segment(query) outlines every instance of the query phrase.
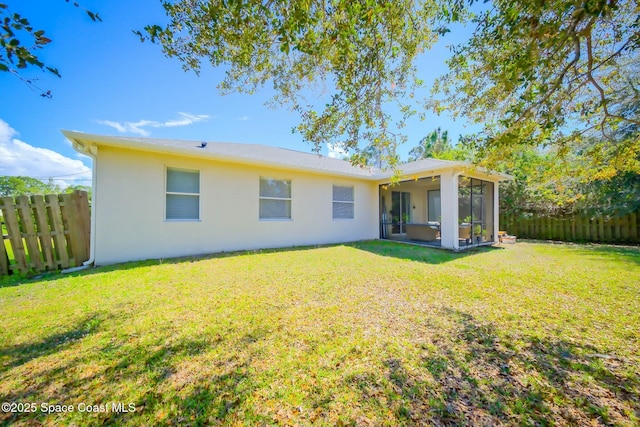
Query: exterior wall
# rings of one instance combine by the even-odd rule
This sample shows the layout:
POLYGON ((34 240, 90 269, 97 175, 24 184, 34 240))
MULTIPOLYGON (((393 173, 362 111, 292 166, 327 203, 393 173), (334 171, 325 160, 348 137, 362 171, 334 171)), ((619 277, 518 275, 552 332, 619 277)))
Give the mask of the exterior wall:
POLYGON ((207 160, 106 147, 100 147, 96 161, 97 177, 95 194, 96 224, 95 264, 101 265, 136 260, 194 255, 237 250, 334 243, 379 238, 378 184, 372 182, 355 179, 211 161, 207 160), (165 184, 167 167, 200 170, 200 221, 165 221, 165 184), (292 180, 292 220, 259 220, 259 183, 260 177, 292 180), (355 219, 333 220, 332 215, 332 193, 334 185, 354 185, 355 199, 355 219))

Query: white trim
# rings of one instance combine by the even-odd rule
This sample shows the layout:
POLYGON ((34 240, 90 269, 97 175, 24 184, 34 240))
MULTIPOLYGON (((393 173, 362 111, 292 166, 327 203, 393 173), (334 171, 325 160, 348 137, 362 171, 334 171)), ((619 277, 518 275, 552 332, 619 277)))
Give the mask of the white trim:
POLYGON ((500 215, 499 208, 499 183, 494 183, 493 188, 494 194, 494 198, 493 202, 494 210, 493 214, 494 218, 494 223, 493 242, 496 243, 500 240, 498 239, 499 227, 499 213, 500 215))

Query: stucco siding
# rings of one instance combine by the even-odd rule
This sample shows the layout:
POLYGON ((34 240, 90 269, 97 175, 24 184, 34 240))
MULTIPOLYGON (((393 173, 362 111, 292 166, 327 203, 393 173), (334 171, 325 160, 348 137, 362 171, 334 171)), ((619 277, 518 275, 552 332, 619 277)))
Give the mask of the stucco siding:
POLYGON ((95 209, 96 213, 95 263, 99 265, 135 260, 205 254, 225 251, 345 242, 378 238, 378 186, 372 181, 220 162, 216 161, 130 150, 101 146, 99 150, 96 163, 97 173, 95 209), (198 170, 200 174, 200 221, 165 221, 165 187, 167 167, 198 170), (259 199, 260 177, 292 180, 291 220, 259 220, 259 199), (332 216, 333 184, 353 186, 355 198, 355 219, 334 220, 332 216))

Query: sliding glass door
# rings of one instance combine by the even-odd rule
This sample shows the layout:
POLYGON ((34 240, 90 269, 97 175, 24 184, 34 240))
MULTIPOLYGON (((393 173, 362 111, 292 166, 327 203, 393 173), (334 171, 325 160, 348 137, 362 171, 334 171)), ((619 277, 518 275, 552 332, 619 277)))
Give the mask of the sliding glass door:
POLYGON ((406 229, 405 225, 411 221, 411 217, 410 192, 402 192, 392 191, 392 206, 391 210, 392 222, 392 234, 406 234, 406 229))

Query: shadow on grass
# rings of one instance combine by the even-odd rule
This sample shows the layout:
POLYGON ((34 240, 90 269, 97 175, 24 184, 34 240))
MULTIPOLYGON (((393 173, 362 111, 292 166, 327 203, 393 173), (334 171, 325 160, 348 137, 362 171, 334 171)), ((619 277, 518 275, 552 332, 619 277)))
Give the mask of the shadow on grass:
MULTIPOLYGON (((135 412, 109 410, 98 413, 83 412, 64 416, 65 423, 80 425, 120 425, 132 423, 136 425, 207 425, 220 423, 245 401, 254 387, 249 372, 251 353, 249 340, 241 341, 245 352, 239 352, 220 336, 201 335, 194 337, 178 337, 167 343, 162 337, 150 342, 144 336, 118 337, 108 344, 89 352, 85 348, 46 369, 46 365, 38 367, 38 373, 25 382, 26 386, 0 397, 1 402, 46 402, 76 406, 81 402, 98 405, 120 403, 128 410, 130 404, 135 404, 135 412), (130 395, 137 396, 131 401, 130 395)), ((84 328, 85 322, 79 322, 78 327, 63 334, 55 335, 30 347, 17 345, 2 353, 9 359, 2 369, 16 368, 28 362, 63 350, 59 336, 81 338, 94 330, 84 328)), ((0 413, 0 425, 8 425, 20 422, 28 425, 55 424, 61 421, 55 416, 38 411, 34 413, 0 413)), ((67 345, 67 349, 73 345, 73 341, 62 339, 67 345)))
POLYGON ((640 378, 638 372, 625 368, 623 361, 599 353, 597 348, 565 341, 518 337, 506 341, 499 339, 493 326, 479 323, 473 316, 456 310, 445 310, 444 314, 454 320, 456 334, 444 334, 442 342, 437 342, 423 358, 423 365, 431 375, 431 379, 408 372, 399 359, 383 360, 388 372, 388 379, 397 397, 391 400, 390 408, 400 422, 408 424, 455 425, 636 425, 640 416, 640 378))
POLYGON ((89 334, 97 331, 106 317, 98 312, 84 317, 75 323, 75 325, 66 331, 50 335, 40 341, 33 343, 27 343, 9 346, 0 348, 0 374, 1 374, 15 367, 20 366, 32 360, 58 352, 69 347, 89 334))
MULTIPOLYGON (((405 425, 634 425, 640 415, 638 371, 627 367, 622 359, 602 357, 598 348, 566 341, 522 336, 501 336, 493 325, 480 322, 467 312, 437 308, 437 315, 450 320, 422 345, 422 354, 409 366, 396 356, 380 359, 381 370, 343 377, 345 385, 362 395, 346 404, 366 403, 383 408, 388 424, 405 425)), ((18 414, 0 413, 0 424, 49 425, 58 424, 95 425, 233 425, 235 420, 246 425, 274 425, 277 419, 253 413, 252 399, 256 399, 256 390, 264 391, 270 386, 254 378, 252 362, 261 357, 261 344, 269 333, 262 325, 242 332, 182 334, 171 329, 152 337, 133 333, 115 335, 119 325, 106 325, 115 321, 102 315, 81 319, 64 334, 52 335, 36 344, 2 348, 3 368, 17 369, 32 361, 38 373, 14 372, 25 380, 0 400, 12 402, 45 402, 65 404, 122 402, 135 404, 136 412, 74 413, 58 417, 40 412, 18 414), (52 363, 47 357, 62 350, 69 351, 52 363), (75 340, 64 340, 71 335, 75 340)), ((303 405, 325 415, 335 409, 336 396, 316 384, 317 389, 307 396, 303 405)), ((355 419, 344 419, 346 425, 364 424, 355 419)), ((0 372, 0 380, 9 379, 5 372, 0 372)), ((306 424, 294 418, 289 424, 306 424)))
POLYGON ((445 249, 417 245, 407 244, 399 242, 379 240, 375 241, 356 242, 347 245, 351 247, 369 252, 377 255, 430 264, 439 264, 444 263, 490 251, 503 250, 500 248, 489 246, 471 247, 463 251, 456 252, 445 249))

